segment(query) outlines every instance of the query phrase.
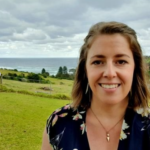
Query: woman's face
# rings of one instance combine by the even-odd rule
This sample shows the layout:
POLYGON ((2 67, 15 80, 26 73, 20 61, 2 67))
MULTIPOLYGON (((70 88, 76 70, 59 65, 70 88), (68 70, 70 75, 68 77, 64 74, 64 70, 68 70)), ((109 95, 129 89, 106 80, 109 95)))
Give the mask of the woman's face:
POLYGON ((127 101, 128 100, 128 96, 127 96, 131 88, 132 84, 133 77, 135 64, 134 63, 133 55, 128 42, 126 38, 123 36, 119 34, 108 35, 103 34, 105 35, 100 35, 95 39, 90 48, 87 55, 86 67, 86 71, 89 85, 92 91, 92 100, 93 100, 107 104, 115 104, 127 101))

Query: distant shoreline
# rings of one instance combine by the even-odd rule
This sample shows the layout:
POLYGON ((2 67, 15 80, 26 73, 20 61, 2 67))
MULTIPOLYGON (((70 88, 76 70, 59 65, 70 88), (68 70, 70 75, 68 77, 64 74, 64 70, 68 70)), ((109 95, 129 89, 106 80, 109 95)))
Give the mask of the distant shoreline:
POLYGON ((60 66, 66 66, 68 70, 71 69, 76 68, 78 63, 78 58, 74 57, 76 58, 1 58, 0 61, 0 68, 13 69, 11 70, 17 69, 19 71, 30 72, 37 73, 41 73, 41 71, 43 68, 47 70, 47 73, 48 71, 50 75, 56 75, 60 66))

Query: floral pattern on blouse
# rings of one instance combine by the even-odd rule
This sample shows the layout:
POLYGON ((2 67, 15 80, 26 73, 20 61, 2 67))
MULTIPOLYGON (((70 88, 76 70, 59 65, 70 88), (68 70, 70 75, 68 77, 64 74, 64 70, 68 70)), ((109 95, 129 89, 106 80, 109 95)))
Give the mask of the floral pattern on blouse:
POLYGON ((125 121, 124 119, 123 122, 120 136, 120 140, 123 140, 127 138, 127 134, 123 131, 126 129, 130 127, 128 125, 125 121))
POLYGON ((80 128, 82 132, 83 135, 86 129, 86 126, 84 122, 80 125, 80 128))
MULTIPOLYGON (((51 145, 53 146, 54 150, 58 150, 58 148, 59 150, 58 146, 61 140, 64 133, 64 129, 60 134, 55 136, 55 137, 51 139, 51 145)), ((63 148, 59 149, 61 150, 63 150, 63 148)))
MULTIPOLYGON (((52 146, 54 150, 90 150, 87 135, 85 117, 86 119, 86 111, 84 108, 80 107, 73 109, 69 104, 57 110, 48 118, 47 123, 47 131, 49 138, 50 143, 52 146)), ((137 149, 140 150, 150 150, 150 115, 148 114, 143 114, 143 110, 141 109, 137 110, 137 112, 134 111, 128 108, 126 112, 125 117, 123 121, 122 127, 120 135, 120 139, 118 149, 119 150, 137 149), (142 140, 140 139, 144 137, 147 140, 142 140)))

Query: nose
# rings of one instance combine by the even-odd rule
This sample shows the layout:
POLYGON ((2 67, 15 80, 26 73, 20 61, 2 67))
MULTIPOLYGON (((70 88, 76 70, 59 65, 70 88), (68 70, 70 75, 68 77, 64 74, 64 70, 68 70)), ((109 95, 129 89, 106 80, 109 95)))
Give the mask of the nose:
POLYGON ((106 63, 106 65, 104 69, 103 76, 104 77, 110 79, 116 77, 117 73, 116 75, 116 69, 112 62, 108 62, 110 63, 106 63))

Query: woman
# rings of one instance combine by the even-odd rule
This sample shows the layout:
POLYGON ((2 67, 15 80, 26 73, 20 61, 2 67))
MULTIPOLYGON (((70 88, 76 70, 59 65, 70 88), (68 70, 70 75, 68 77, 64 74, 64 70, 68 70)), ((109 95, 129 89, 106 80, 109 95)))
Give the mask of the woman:
POLYGON ((113 22, 100 22, 91 27, 82 47, 81 48, 80 56, 74 84, 72 92, 73 103, 55 111, 50 117, 47 122, 47 126, 44 134, 43 141, 42 150, 51 150, 50 143, 54 150, 122 150, 150 150, 150 118, 148 104, 148 100, 150 96, 147 88, 143 62, 142 51, 137 39, 135 31, 123 23, 113 22))

